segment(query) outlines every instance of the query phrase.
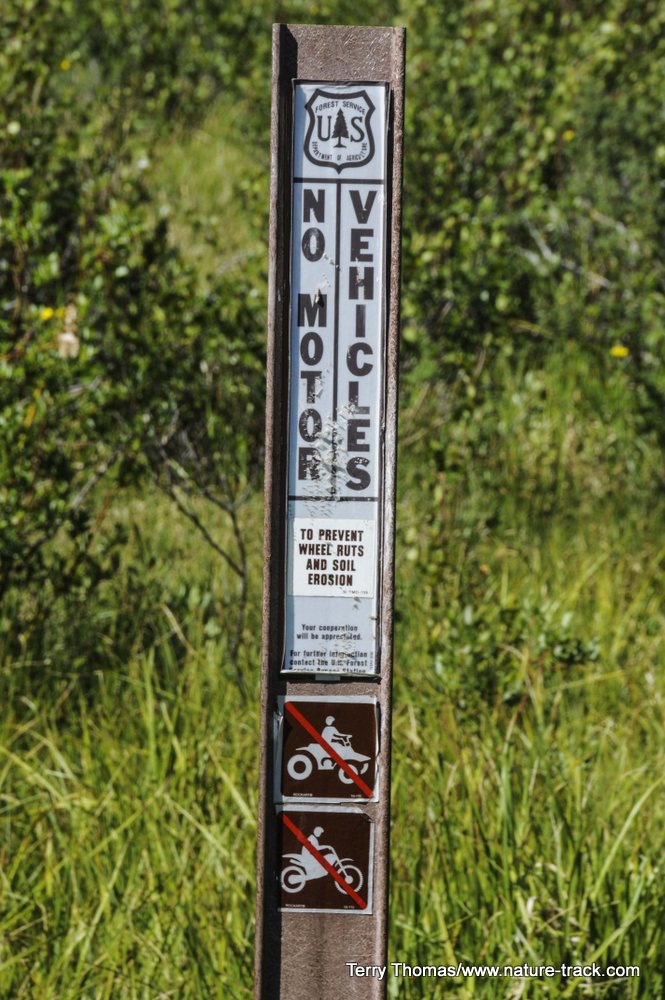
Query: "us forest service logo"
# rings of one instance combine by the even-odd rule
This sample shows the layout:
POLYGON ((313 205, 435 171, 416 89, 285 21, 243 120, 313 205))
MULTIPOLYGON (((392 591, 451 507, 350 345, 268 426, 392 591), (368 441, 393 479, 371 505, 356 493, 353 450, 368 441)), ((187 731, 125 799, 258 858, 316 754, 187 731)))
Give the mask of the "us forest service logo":
POLYGON ((360 167, 372 160, 375 149, 374 138, 370 123, 375 107, 365 89, 342 94, 333 93, 317 88, 306 105, 308 124, 304 148, 305 155, 315 165, 332 167, 339 173, 346 168, 360 167))

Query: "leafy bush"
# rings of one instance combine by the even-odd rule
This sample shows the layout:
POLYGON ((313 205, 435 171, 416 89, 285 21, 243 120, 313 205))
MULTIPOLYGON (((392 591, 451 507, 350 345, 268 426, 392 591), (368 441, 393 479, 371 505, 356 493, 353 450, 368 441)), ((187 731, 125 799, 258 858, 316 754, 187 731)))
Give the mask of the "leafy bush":
POLYGON ((665 389, 665 270, 662 247, 663 191, 662 93, 665 86, 663 11, 656 3, 577 4, 573 9, 529 0, 439 6, 419 2, 403 7, 410 32, 405 261, 405 349, 417 382, 443 374, 449 380, 473 371, 481 353, 510 341, 521 355, 542 358, 544 351, 570 338, 584 343, 602 369, 621 362, 636 391, 636 404, 663 439, 662 406, 665 389))
POLYGON ((227 274, 202 294, 195 277, 169 243, 166 223, 151 210, 143 163, 131 145, 118 143, 119 108, 81 101, 74 61, 47 42, 50 36, 72 42, 87 11, 72 4, 27 4, 4 21, 1 29, 0 88, 3 95, 0 122, 5 148, 0 174, 0 370, 0 596, 11 586, 31 586, 40 614, 60 588, 92 585, 114 566, 106 560, 114 546, 111 537, 92 559, 90 545, 110 497, 103 481, 127 484, 150 472, 172 491, 173 483, 207 493, 232 513, 240 491, 261 465, 257 444, 262 426, 263 334, 260 299, 252 279, 227 274))

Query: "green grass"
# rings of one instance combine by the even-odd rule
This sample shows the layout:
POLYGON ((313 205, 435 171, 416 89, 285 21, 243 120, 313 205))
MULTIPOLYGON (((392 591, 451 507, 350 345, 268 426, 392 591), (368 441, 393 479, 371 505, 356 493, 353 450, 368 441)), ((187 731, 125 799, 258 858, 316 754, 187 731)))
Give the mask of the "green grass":
MULTIPOLYGON (((193 538, 186 525, 176 523, 164 502, 153 496, 149 511, 139 501, 117 515, 153 523, 156 507, 158 530, 146 533, 161 553, 161 565, 154 564, 154 551, 145 551, 143 585, 147 599, 124 608, 126 636, 115 642, 101 607, 87 617, 89 664, 72 669, 64 648, 55 650, 47 663, 6 663, 2 681, 7 689, 0 752, 0 824, 5 848, 0 886, 0 994, 4 997, 93 997, 244 996, 251 977, 256 780, 252 770, 256 749, 257 705, 235 685, 225 635, 205 627, 211 557, 208 549, 193 538), (195 547, 192 560, 171 561, 184 543, 195 547)), ((78 649, 69 651, 79 663, 85 636, 79 630, 78 649)), ((241 665, 256 682, 256 669, 247 658, 241 665)), ((222 589, 233 584, 220 573, 214 582, 222 589)))
MULTIPOLYGON (((468 963, 641 965, 641 977, 625 982, 474 980, 461 981, 392 979, 390 996, 410 997, 512 997, 579 996, 661 997, 665 983, 665 890, 662 874, 665 839, 665 754, 662 737, 665 720, 665 549, 661 541, 665 506, 657 494, 662 459, 622 416, 624 403, 618 381, 587 391, 585 366, 574 350, 570 360, 553 357, 541 371, 497 371, 502 391, 486 407, 487 429, 470 428, 464 468, 457 483, 443 474, 430 502, 416 487, 424 472, 416 439, 402 471, 402 545, 399 554, 395 742, 391 959, 415 965, 468 963)), ((436 430, 420 454, 438 457, 436 430)))
MULTIPOLYGON (((412 964, 640 964, 640 979, 622 982, 391 979, 391 997, 660 997, 665 986, 665 896, 663 886, 665 672, 663 509, 653 481, 659 456, 649 446, 630 467, 637 437, 612 414, 618 440, 611 466, 593 460, 605 426, 568 368, 555 359, 548 370, 502 373, 504 388, 492 401, 491 449, 468 445, 464 475, 446 477, 414 445, 423 411, 412 408, 404 414, 399 519, 390 958, 412 964), (555 466, 536 457, 559 452, 567 432, 582 441, 555 466)), ((119 498, 109 516, 133 526, 123 566, 89 606, 55 608, 44 659, 38 661, 31 645, 2 663, 3 711, 0 726, 0 997, 52 998, 247 997, 252 981, 257 770, 261 502, 255 496, 244 510, 243 523, 250 550, 251 607, 237 664, 228 659, 237 583, 192 528, 158 497, 119 498)), ((223 521, 210 525, 222 542, 228 529, 223 521)))

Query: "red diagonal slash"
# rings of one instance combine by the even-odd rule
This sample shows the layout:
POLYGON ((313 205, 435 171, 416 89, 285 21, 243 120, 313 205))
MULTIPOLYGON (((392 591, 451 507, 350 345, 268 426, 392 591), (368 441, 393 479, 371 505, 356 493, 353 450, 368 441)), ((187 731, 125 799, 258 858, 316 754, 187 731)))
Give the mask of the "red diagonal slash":
POLYGON ((373 795, 373 791, 363 780, 354 768, 349 765, 302 714, 292 703, 286 702, 285 707, 286 711, 293 717, 342 769, 354 782, 367 797, 371 799, 373 795))
POLYGON ((281 813, 284 824, 297 839, 312 855, 316 860, 348 894, 361 909, 366 909, 368 904, 345 880, 342 875, 338 872, 314 846, 300 830, 290 819, 285 812, 281 813))

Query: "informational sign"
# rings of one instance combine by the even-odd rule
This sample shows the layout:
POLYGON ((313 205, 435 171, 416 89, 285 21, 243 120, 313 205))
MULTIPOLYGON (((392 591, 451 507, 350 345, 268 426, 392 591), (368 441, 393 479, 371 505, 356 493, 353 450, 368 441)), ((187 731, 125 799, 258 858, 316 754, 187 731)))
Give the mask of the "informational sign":
POLYGON ((388 86, 382 83, 293 82, 293 144, 288 463, 287 605, 284 671, 371 675, 377 670, 378 602, 377 580, 381 550, 382 436, 384 422, 386 289, 385 277, 388 86))
POLYGON ((372 874, 374 847, 373 824, 364 813, 349 810, 329 811, 295 811, 290 809, 280 812, 280 909, 287 910, 372 914, 372 874))
POLYGON ((375 520, 355 520, 351 527, 347 519, 333 518, 329 520, 296 518, 291 521, 292 529, 289 567, 291 575, 289 581, 289 592, 294 596, 320 596, 322 588, 327 588, 329 597, 375 597, 376 571, 375 520))
POLYGON ((377 759, 379 750, 378 707, 376 699, 370 696, 334 696, 285 697, 278 700, 277 729, 278 753, 281 764, 278 770, 279 782, 277 799, 317 802, 354 801, 366 802, 378 800, 378 774, 377 759))

